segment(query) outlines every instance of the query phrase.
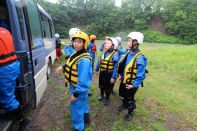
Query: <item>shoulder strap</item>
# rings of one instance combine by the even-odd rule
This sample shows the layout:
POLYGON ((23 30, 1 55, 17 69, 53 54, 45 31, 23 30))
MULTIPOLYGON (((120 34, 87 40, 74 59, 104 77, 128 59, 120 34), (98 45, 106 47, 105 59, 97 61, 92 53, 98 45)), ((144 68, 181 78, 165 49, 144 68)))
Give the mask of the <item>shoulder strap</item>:
POLYGON ((136 54, 133 59, 134 59, 133 62, 131 70, 131 79, 130 80, 134 79, 133 78, 133 73, 135 66, 136 61, 138 57, 142 56, 143 54, 144 53, 140 52, 136 54))
POLYGON ((110 54, 109 60, 107 62, 107 69, 105 70, 108 70, 110 61, 112 58, 112 57, 118 52, 114 51, 110 54))
MULTIPOLYGON (((73 70, 71 70, 74 64, 80 60, 80 59, 85 57, 86 58, 90 58, 91 61, 91 58, 89 54, 90 53, 84 53, 78 56, 72 60, 70 66, 69 65, 70 69, 70 72, 69 72, 71 75, 72 71, 73 70)), ((70 74, 69 76, 69 80, 71 80, 71 76, 70 74)))

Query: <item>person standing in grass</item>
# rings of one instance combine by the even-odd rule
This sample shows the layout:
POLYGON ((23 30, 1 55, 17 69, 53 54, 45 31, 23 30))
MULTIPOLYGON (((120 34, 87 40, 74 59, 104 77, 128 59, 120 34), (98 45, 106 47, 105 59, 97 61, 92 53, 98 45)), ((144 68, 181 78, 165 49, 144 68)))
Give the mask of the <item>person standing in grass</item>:
POLYGON ((76 33, 81 32, 81 30, 77 28, 71 28, 69 31, 69 35, 70 43, 66 44, 65 48, 64 46, 64 51, 66 55, 66 60, 69 56, 70 58, 70 56, 74 51, 74 49, 72 45, 72 36, 76 33))
POLYGON ((90 55, 92 59, 92 69, 94 69, 94 64, 96 49, 96 45, 95 41, 97 37, 95 36, 97 35, 90 35, 89 39, 90 37, 90 43, 89 41, 87 50, 90 55))
POLYGON ((56 59, 59 64, 61 63, 60 58, 61 54, 62 56, 61 48, 61 44, 60 35, 56 33, 55 35, 56 41, 56 59))
POLYGON ((111 37, 107 39, 105 45, 104 44, 106 51, 101 55, 103 56, 99 57, 98 63, 97 63, 95 71, 98 72, 100 68, 99 79, 99 81, 100 95, 98 99, 100 101, 102 101, 104 98, 104 92, 106 96, 104 103, 106 105, 108 105, 110 102, 110 96, 111 92, 116 80, 117 76, 117 72, 118 62, 120 59, 118 54, 116 50, 118 46, 118 43, 116 39, 111 37))
POLYGON ((101 44, 100 51, 102 52, 106 50, 104 46, 106 42, 106 41, 111 37, 107 36, 106 35, 104 43, 101 44))
POLYGON ((132 32, 127 35, 128 40, 128 48, 130 49, 126 54, 120 61, 119 63, 118 72, 119 80, 121 80, 121 82, 119 88, 119 96, 123 98, 122 103, 122 105, 118 107, 118 111, 120 112, 127 108, 128 110, 128 112, 125 117, 125 120, 129 121, 132 119, 134 112, 134 111, 136 108, 135 100, 134 98, 137 91, 140 86, 145 78, 146 74, 145 76, 146 69, 147 59, 144 54, 140 51, 139 46, 139 45, 143 43, 144 37, 142 33, 138 32, 132 32))
POLYGON ((92 81, 92 71, 91 56, 87 52, 87 48, 89 40, 89 38, 87 34, 83 32, 76 32, 72 37, 72 46, 74 47, 75 51, 67 60, 65 65, 61 66, 56 69, 56 74, 58 74, 64 71, 65 72, 66 80, 69 83, 70 87, 70 106, 72 122, 75 131, 83 131, 84 129, 85 124, 89 124, 90 120, 89 118, 88 103, 88 91, 90 87, 90 85, 92 81))

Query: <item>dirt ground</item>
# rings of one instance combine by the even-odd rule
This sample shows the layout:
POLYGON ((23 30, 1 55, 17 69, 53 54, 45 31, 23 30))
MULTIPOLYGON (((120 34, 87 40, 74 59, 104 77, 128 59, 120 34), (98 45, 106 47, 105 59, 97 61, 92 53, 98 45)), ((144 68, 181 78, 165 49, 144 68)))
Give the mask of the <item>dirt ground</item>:
MULTIPOLYGON (((66 131, 71 131, 72 129, 72 124, 70 118, 69 105, 68 98, 69 94, 69 89, 64 86, 64 79, 63 75, 54 75, 54 73, 53 72, 53 76, 49 79, 49 83, 43 97, 42 97, 41 101, 35 110, 34 110, 29 114, 32 118, 32 122, 28 125, 27 130, 28 131, 41 131, 45 130, 50 131, 57 131, 61 130, 66 131)), ((112 117, 108 117, 108 113, 111 112, 116 112, 117 114, 117 108, 113 108, 117 106, 118 106, 119 103, 117 103, 118 97, 116 96, 111 96, 113 97, 111 103, 110 108, 107 107, 102 104, 98 108, 94 108, 94 103, 91 104, 93 105, 89 107, 90 112, 94 112, 91 115, 91 125, 95 128, 93 129, 103 130, 107 131, 111 127, 115 118, 114 119, 113 114, 112 117), (102 111, 103 114, 107 113, 106 117, 101 117, 100 115, 102 111), (103 122, 101 121, 108 121, 107 123, 103 123, 101 127, 99 123, 103 122)), ((96 96, 92 100, 90 96, 91 101, 95 101, 98 102, 97 97, 99 94, 97 93, 99 89, 97 89, 91 93, 94 95, 98 95, 96 96)), ((96 85, 98 85, 98 82, 95 78, 92 82, 96 85)), ((54 68, 53 71, 54 72, 54 68)))
MULTIPOLYGON (((138 103, 144 105, 147 110, 151 110, 150 113, 151 118, 147 117, 146 119, 146 113, 140 111, 140 110, 135 113, 134 117, 132 122, 128 123, 123 120, 124 116, 127 112, 126 111, 121 113, 117 112, 117 108, 120 104, 120 101, 118 97, 118 92, 116 86, 116 94, 111 96, 111 101, 110 105, 106 106, 102 103, 97 100, 99 94, 98 83, 98 78, 94 73, 93 85, 95 85, 91 91, 94 95, 89 98, 89 108, 91 116, 91 123, 89 127, 84 130, 89 131, 117 131, 121 130, 130 131, 130 129, 134 130, 136 129, 149 131, 154 130, 159 130, 180 131, 178 130, 187 131, 195 131, 195 128, 189 126, 185 126, 181 119, 178 115, 165 112, 161 112, 153 107, 158 103, 154 103, 154 101, 146 99, 142 101, 138 103), (154 124, 159 122, 162 128, 161 128, 154 124), (134 126, 135 124, 139 124, 138 127, 134 126), (147 103, 153 104, 151 105, 147 103)), ((36 109, 29 114, 33 119, 31 123, 27 126, 27 131, 72 131, 72 125, 70 115, 68 97, 69 90, 64 85, 64 75, 54 75, 54 68, 53 70, 53 74, 48 82, 48 86, 39 104, 36 109)))

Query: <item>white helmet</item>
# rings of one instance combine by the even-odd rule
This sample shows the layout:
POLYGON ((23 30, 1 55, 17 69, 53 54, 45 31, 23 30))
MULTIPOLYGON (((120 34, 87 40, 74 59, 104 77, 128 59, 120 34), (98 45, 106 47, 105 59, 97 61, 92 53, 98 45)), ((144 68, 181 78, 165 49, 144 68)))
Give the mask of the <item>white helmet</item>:
POLYGON ((80 29, 76 28, 71 28, 69 31, 69 36, 70 40, 72 40, 72 36, 76 33, 81 32, 80 29))
POLYGON ((117 37, 119 36, 115 37, 118 43, 118 45, 121 45, 121 37, 117 37))
POLYGON ((144 35, 140 32, 132 32, 128 34, 127 38, 130 38, 134 40, 134 39, 137 40, 137 41, 139 44, 143 43, 144 37, 144 35))
POLYGON ((108 38, 111 40, 113 45, 114 45, 114 49, 117 49, 118 47, 118 41, 113 37, 108 38))
POLYGON ((59 38, 60 36, 57 32, 55 35, 56 38, 59 38))

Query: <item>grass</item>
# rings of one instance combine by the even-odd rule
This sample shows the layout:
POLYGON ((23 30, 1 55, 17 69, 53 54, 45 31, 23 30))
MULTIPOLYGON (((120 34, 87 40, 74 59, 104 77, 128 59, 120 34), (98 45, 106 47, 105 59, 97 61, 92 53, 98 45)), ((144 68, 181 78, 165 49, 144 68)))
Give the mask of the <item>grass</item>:
MULTIPOLYGON (((108 130, 117 131, 122 130, 127 131, 136 130, 134 131, 153 130, 178 130, 176 129, 184 130, 188 130, 190 129, 197 130, 197 100, 196 102, 197 94, 197 55, 196 51, 197 49, 197 45, 160 44, 154 43, 144 43, 141 47, 141 49, 148 58, 148 62, 147 69, 150 71, 144 83, 145 87, 140 89, 136 94, 137 106, 133 120, 129 123, 124 121, 123 118, 126 112, 118 114, 114 112, 120 102, 118 96, 112 97, 112 102, 108 107, 104 107, 102 103, 98 102, 97 98, 99 94, 98 85, 98 79, 95 75, 91 89, 93 96, 89 98, 91 117, 92 121, 90 127, 86 129, 86 131, 95 130, 108 130)), ((97 49, 99 49, 100 45, 103 41, 97 40, 97 49)), ((118 83, 115 87, 115 92, 118 93, 118 83)), ((126 42, 122 42, 122 46, 126 47, 126 42)))

